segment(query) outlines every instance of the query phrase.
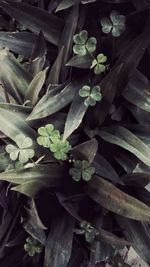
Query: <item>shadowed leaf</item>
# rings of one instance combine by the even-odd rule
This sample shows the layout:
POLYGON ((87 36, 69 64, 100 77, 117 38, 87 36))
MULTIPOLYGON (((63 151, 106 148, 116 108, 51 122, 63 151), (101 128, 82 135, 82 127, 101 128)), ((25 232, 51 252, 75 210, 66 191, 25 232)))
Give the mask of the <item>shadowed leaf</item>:
POLYGON ((63 26, 63 24, 62 20, 55 16, 47 12, 42 9, 23 3, 12 2, 6 1, 2 1, 1 0, 0 5, 4 10, 5 12, 25 26, 30 30, 37 34, 41 31, 40 30, 44 33, 45 38, 50 42, 56 45, 58 45, 61 30, 63 26), (52 28, 51 29, 51 30, 48 29, 52 28))
POLYGON ((75 96, 70 108, 66 121, 65 126, 63 137, 64 140, 66 140, 79 126, 82 122, 82 120, 86 112, 88 107, 84 104, 84 98, 81 98, 78 93, 75 96))
POLYGON ((150 150, 148 146, 144 143, 135 135, 125 128, 120 126, 114 126, 116 125, 106 128, 101 128, 100 132, 99 130, 99 135, 100 135, 102 139, 113 144, 120 146, 134 154, 137 157, 147 165, 150 166, 150 160, 149 158, 150 154, 150 150))
POLYGON ((150 220, 150 209, 147 205, 135 198, 127 194, 120 190, 110 183, 103 179, 97 176, 94 176, 85 188, 85 190, 89 197, 90 197, 105 208, 115 213, 125 217, 130 218, 141 221, 149 222, 150 220))
POLYGON ((84 159, 91 163, 92 163, 94 159, 98 149, 98 143, 96 139, 94 138, 81 144, 76 146, 72 149, 72 154, 76 156, 80 159, 84 159))
POLYGON ((67 267, 71 254, 72 243, 74 226, 74 219, 70 215, 65 212, 64 215, 58 216, 53 218, 50 232, 47 241, 45 250, 45 254, 44 267, 52 267, 50 266, 56 267, 60 266, 63 267, 67 267))

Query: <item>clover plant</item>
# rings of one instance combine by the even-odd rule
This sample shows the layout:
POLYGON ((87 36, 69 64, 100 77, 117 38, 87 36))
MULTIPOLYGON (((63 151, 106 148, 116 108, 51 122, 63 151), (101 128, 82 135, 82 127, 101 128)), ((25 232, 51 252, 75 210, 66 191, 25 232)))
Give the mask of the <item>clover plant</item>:
POLYGON ((96 102, 101 100, 102 98, 101 90, 100 86, 96 85, 98 86, 94 86, 93 88, 89 87, 91 86, 85 85, 79 90, 79 95, 84 98, 85 98, 84 104, 88 107, 89 106, 93 106, 97 103, 96 102))
POLYGON ((124 15, 120 15, 117 11, 113 10, 110 14, 110 19, 105 17, 101 19, 101 21, 102 31, 107 34, 110 33, 111 33, 113 37, 118 37, 124 32, 125 28, 126 17, 124 15))
POLYGON ((85 236, 85 240, 89 243, 92 243, 93 242, 95 238, 98 233, 97 229, 94 228, 89 222, 85 221, 81 221, 80 225, 80 229, 76 229, 75 232, 76 234, 83 235, 85 236))
POLYGON ((28 162, 28 160, 33 158, 35 154, 33 149, 32 148, 33 143, 31 138, 24 136, 26 135, 20 134, 18 135, 17 135, 15 139, 16 145, 9 144, 6 146, 6 150, 8 154, 9 152, 10 158, 11 160, 16 161, 18 159, 20 163, 24 163, 28 162))
POLYGON ((53 128, 55 127, 51 124, 48 124, 44 126, 39 128, 38 131, 39 135, 40 135, 37 139, 38 144, 42 146, 50 149, 50 151, 54 153, 54 157, 58 160, 66 160, 68 156, 67 155, 71 148, 71 146, 67 140, 65 140, 63 141, 62 137, 59 131, 53 128))
POLYGON ((83 56, 87 54, 88 53, 93 53, 96 49, 96 47, 97 41, 95 37, 92 37, 88 38, 88 32, 85 30, 84 30, 79 33, 75 35, 74 34, 73 40, 75 44, 73 47, 73 51, 75 54, 83 56))
POLYGON ((25 251, 27 252, 29 256, 33 257, 35 254, 39 254, 41 253, 43 249, 43 245, 38 241, 32 237, 31 236, 27 238, 26 241, 25 245, 24 246, 25 251))
POLYGON ((91 69, 94 68, 94 73, 97 75, 101 73, 105 72, 105 71, 107 67, 105 64, 107 60, 107 57, 102 53, 101 53, 97 55, 97 58, 92 61, 91 69))
POLYGON ((73 163, 73 167, 71 169, 70 167, 69 173, 75 181, 78 181, 82 179, 85 181, 89 181, 92 177, 92 176, 95 172, 95 168, 91 166, 91 165, 88 161, 84 160, 80 161, 82 160, 78 160, 73 163))

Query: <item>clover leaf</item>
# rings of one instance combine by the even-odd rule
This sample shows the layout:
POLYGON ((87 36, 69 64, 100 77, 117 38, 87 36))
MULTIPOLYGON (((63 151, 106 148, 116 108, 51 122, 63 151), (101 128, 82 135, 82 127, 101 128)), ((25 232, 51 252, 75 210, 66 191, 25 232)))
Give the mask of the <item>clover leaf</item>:
POLYGON ((96 38, 92 37, 88 38, 88 32, 84 30, 82 31, 78 34, 74 35, 73 40, 75 44, 73 47, 73 52, 78 55, 85 56, 89 51, 89 53, 93 53, 96 49, 96 46, 97 42, 96 38))
POLYGON ((117 11, 112 11, 110 14, 110 19, 106 18, 102 18, 101 21, 102 31, 107 34, 111 32, 112 36, 117 37, 118 37, 124 32, 125 28, 126 17, 124 15, 120 15, 117 11))
POLYGON ((94 68, 94 73, 97 75, 105 71, 106 69, 106 67, 104 63, 107 61, 107 57, 102 53, 101 53, 99 54, 98 54, 96 59, 94 59, 90 68, 92 68, 90 69, 94 68))
POLYGON ((24 163, 28 162, 28 160, 34 157, 34 150, 31 148, 33 143, 31 138, 27 137, 22 134, 18 134, 15 139, 16 145, 9 144, 6 146, 6 150, 10 155, 11 160, 16 161, 18 159, 20 163, 24 163))
POLYGON ((40 135, 37 139, 38 144, 50 149, 50 151, 54 153, 54 157, 59 160, 66 160, 68 156, 67 155, 71 148, 71 146, 67 140, 63 141, 62 136, 61 136, 59 131, 54 129, 54 127, 52 124, 48 124, 44 126, 39 128, 38 131, 38 132, 40 135))
POLYGON ((50 148, 51 152, 55 153, 54 154, 54 157, 59 160, 66 160, 68 156, 67 155, 68 151, 69 152, 71 148, 71 146, 67 140, 63 141, 61 138, 60 140, 56 140, 56 142, 50 144, 50 148))
POLYGON ((100 86, 94 86, 91 90, 91 87, 87 85, 84 85, 79 91, 79 95, 82 97, 86 98, 84 102, 84 103, 87 107, 92 106, 93 106, 97 103, 96 102, 101 100, 102 98, 101 90, 100 86))
POLYGON ((92 176, 95 172, 95 168, 91 166, 89 162, 85 160, 79 161, 81 160, 78 160, 73 163, 73 169, 72 167, 69 171, 69 173, 75 181, 77 181, 81 180, 81 178, 85 181, 89 181, 92 177, 92 176))
POLYGON ((92 226, 89 222, 85 221, 82 221, 80 224, 80 229, 76 229, 75 232, 77 234, 83 235, 83 234, 85 235, 85 239, 88 243, 92 243, 94 240, 96 236, 97 234, 98 236, 98 230, 92 226))
POLYGON ((27 252, 29 256, 34 256, 37 252, 37 254, 41 253, 43 249, 43 245, 38 241, 32 238, 33 237, 28 237, 26 240, 26 242, 24 246, 25 251, 27 252))
POLYGON ((44 126, 39 128, 38 131, 39 135, 40 135, 37 139, 38 144, 41 145, 46 148, 49 148, 51 143, 60 138, 60 134, 58 130, 55 130, 53 125, 52 124, 48 124, 44 126))

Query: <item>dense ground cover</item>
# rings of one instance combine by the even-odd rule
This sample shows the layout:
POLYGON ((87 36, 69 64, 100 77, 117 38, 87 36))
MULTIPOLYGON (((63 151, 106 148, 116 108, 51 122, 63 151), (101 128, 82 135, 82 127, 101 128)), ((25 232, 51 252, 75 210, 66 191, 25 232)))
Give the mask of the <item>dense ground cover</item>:
POLYGON ((0 0, 0 168, 0 267, 28 267, 76 267, 125 266, 130 266, 119 251, 125 247, 126 251, 132 246, 140 257, 149 265, 150 261, 149 245, 150 241, 150 120, 149 114, 150 110, 150 75, 149 71, 150 51, 150 0, 144 0, 32 0, 16 1, 0 0))

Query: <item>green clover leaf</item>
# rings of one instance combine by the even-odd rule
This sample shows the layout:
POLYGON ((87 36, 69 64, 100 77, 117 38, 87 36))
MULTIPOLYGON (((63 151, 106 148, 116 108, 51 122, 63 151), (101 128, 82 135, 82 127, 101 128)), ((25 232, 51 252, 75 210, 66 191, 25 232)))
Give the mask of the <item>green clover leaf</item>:
POLYGON ((33 149, 31 149, 32 145, 32 139, 21 134, 18 134, 15 139, 16 145, 14 145, 10 144, 6 146, 6 150, 10 155, 11 160, 16 161, 18 158, 20 163, 24 163, 28 162, 28 160, 34 157, 34 153, 35 154, 33 149))
POLYGON ((88 32, 84 30, 82 31, 78 34, 74 35, 73 40, 75 44, 73 47, 73 52, 78 55, 85 56, 89 51, 89 53, 93 53, 96 49, 96 46, 97 42, 96 38, 92 37, 88 38, 88 32))
POLYGON ((38 241, 32 238, 33 237, 28 237, 26 240, 26 242, 24 246, 25 251, 27 252, 29 256, 34 256, 37 252, 37 254, 41 253, 43 249, 43 245, 38 241))
POLYGON ((75 229, 75 233, 81 235, 83 235, 84 233, 85 239, 88 243, 92 243, 93 242, 95 238, 98 233, 97 229, 94 228, 90 223, 86 221, 82 221, 80 224, 80 229, 75 229))
POLYGON ((60 134, 58 130, 55 130, 53 125, 52 124, 48 124, 44 126, 39 128, 38 131, 39 135, 40 135, 37 139, 38 144, 43 146, 44 147, 49 148, 51 143, 60 138, 60 134))
POLYGON ((104 63, 107 61, 107 57, 102 53, 101 53, 99 54, 98 54, 96 59, 94 59, 90 68, 92 68, 90 69, 94 68, 94 73, 97 75, 105 71, 106 69, 106 67, 104 63))
POLYGON ((92 106, 93 106, 97 103, 96 102, 101 100, 102 98, 101 90, 100 86, 94 86, 91 90, 91 87, 87 85, 84 85, 79 91, 79 95, 82 97, 86 98, 84 102, 84 103, 87 107, 92 106))
POLYGON ((91 166, 89 162, 85 160, 79 161, 81 160, 78 160, 74 162, 73 166, 74 167, 69 170, 69 173, 75 181, 77 181, 81 180, 81 178, 85 181, 89 181, 92 177, 92 176, 95 172, 95 168, 91 166))
POLYGON ((71 150, 71 146, 67 140, 63 141, 62 139, 58 140, 55 140, 55 142, 50 144, 50 148, 51 152, 55 153, 54 154, 54 157, 59 160, 66 160, 68 158, 67 153, 71 150))
POLYGON ((118 12, 113 10, 110 14, 110 19, 106 18, 102 18, 101 21, 102 31, 107 34, 111 32, 112 36, 114 37, 118 37, 124 32, 125 28, 126 17, 124 15, 120 15, 118 12))
POLYGON ((68 156, 67 155, 71 148, 71 146, 67 140, 63 141, 59 131, 54 129, 54 127, 52 124, 48 124, 44 126, 39 128, 38 131, 38 132, 40 135, 37 139, 38 144, 43 146, 47 148, 50 148, 51 152, 55 153, 54 154, 54 157, 59 160, 66 160, 68 156))

